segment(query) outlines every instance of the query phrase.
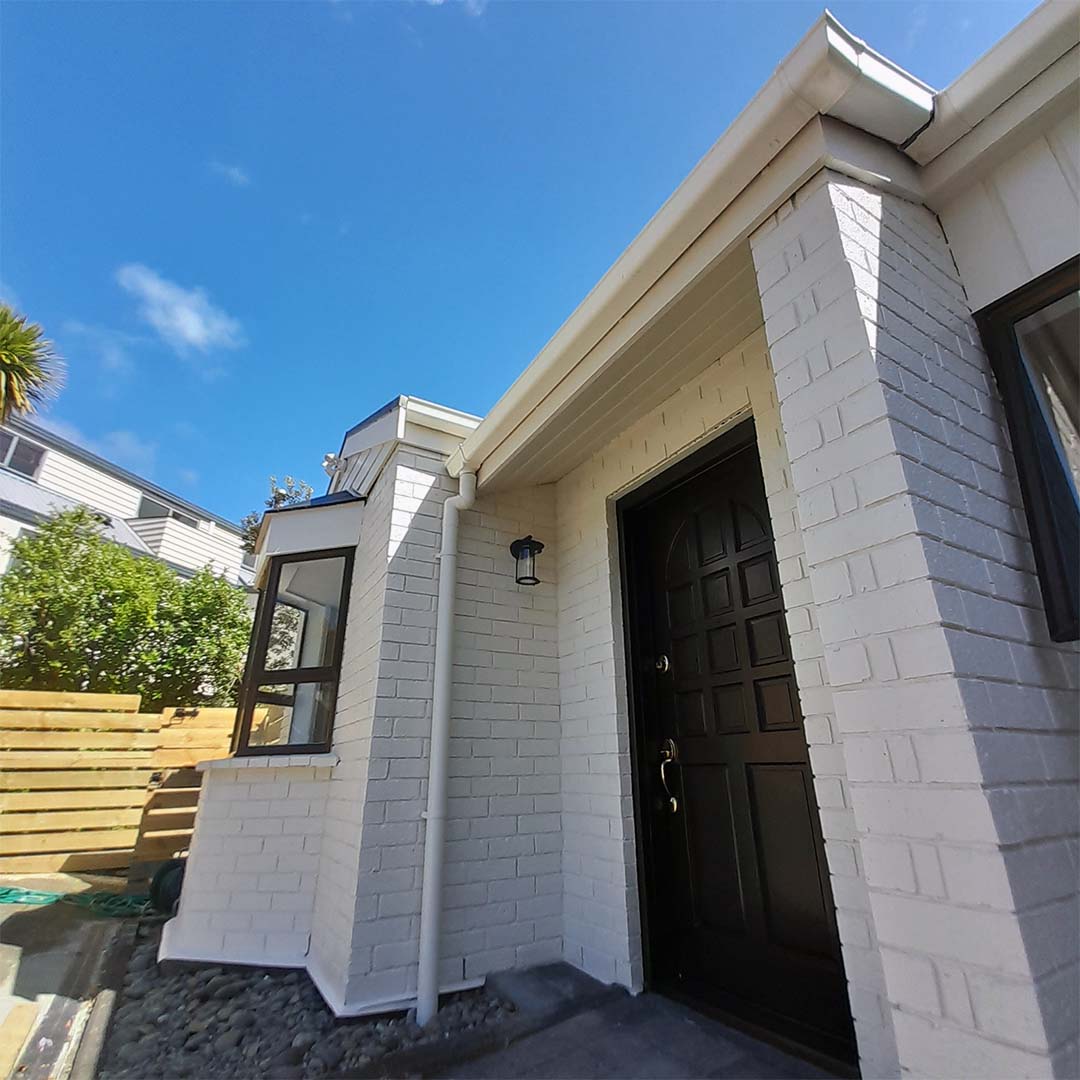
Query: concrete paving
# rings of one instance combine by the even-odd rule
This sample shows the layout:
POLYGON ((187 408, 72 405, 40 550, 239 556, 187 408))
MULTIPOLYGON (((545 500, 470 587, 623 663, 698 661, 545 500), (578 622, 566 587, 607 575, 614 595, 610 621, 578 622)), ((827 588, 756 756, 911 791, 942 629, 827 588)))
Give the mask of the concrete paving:
MULTIPOLYGON (((63 1071, 77 1045, 79 1033, 88 1016, 101 964, 120 922, 66 904, 56 903, 47 905, 0 904, 0 1079, 15 1069, 21 1080, 44 1080, 63 1071)), ((120 891, 123 881, 84 875, 52 874, 48 875, 4 875, 0 884, 47 892, 74 893, 90 890, 120 891)))
POLYGON ((651 993, 633 997, 608 997, 572 1016, 487 1055, 440 1071, 438 1075, 448 1080, 519 1078, 527 1080, 598 1080, 605 1078, 657 1080, 668 1078, 711 1080, 718 1078, 771 1080, 809 1080, 831 1076, 827 1072, 669 999, 651 993))

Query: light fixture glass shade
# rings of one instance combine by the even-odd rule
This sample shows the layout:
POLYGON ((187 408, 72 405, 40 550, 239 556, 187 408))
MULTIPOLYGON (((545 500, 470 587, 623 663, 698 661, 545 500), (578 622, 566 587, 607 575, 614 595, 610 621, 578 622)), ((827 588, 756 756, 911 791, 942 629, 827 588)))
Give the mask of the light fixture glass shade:
POLYGON ((510 551, 516 562, 515 581, 521 585, 538 585, 539 581, 535 568, 536 555, 543 551, 544 544, 530 535, 514 541, 510 546, 510 551))

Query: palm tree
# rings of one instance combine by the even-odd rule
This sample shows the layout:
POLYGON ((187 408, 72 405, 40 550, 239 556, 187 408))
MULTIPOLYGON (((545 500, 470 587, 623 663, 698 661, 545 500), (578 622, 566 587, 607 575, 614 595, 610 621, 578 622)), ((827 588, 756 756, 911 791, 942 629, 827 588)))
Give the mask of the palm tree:
POLYGON ((62 381, 64 363, 54 350, 52 343, 44 338, 42 328, 18 314, 9 306, 0 301, 0 422, 6 421, 13 412, 32 413, 36 405, 56 393, 62 381))

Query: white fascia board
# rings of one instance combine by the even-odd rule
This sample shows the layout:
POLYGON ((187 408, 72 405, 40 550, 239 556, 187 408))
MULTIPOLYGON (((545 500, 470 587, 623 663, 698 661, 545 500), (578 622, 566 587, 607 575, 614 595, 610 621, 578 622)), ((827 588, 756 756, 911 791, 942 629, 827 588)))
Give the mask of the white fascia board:
POLYGON ((1022 150, 1025 145, 1069 112, 1076 113, 1080 102, 1080 44, 1074 46, 924 167, 921 172, 927 205, 938 210, 966 188, 977 182, 998 164, 1022 150))
POLYGON ((403 423, 401 406, 399 404, 350 433, 344 441, 339 457, 343 460, 381 443, 392 441, 400 436, 399 428, 403 423))
POLYGON ((256 552, 256 583, 261 588, 268 559, 273 556, 343 547, 354 547, 359 539, 365 502, 358 500, 306 507, 299 507, 266 514, 261 525, 256 552))
MULTIPOLYGON (((775 209, 824 168, 864 181, 916 202, 923 201, 918 168, 897 148, 832 118, 818 116, 810 121, 706 230, 547 395, 538 398, 528 415, 490 448, 479 467, 478 484, 489 489, 513 483, 514 458, 536 438, 543 438, 543 427, 573 396, 589 393, 589 385, 624 356, 643 332, 713 267, 749 236, 775 209)), ((447 469, 455 476, 463 463, 460 453, 448 461, 447 469)))
POLYGON ((891 143, 902 142, 930 120, 934 91, 854 38, 826 11, 747 106, 513 384, 447 463, 452 476, 458 474, 466 462, 484 478, 483 461, 529 414, 730 205, 813 118, 829 114, 891 143))
POLYGON ((479 426, 482 418, 432 402, 410 396, 406 400, 406 420, 410 423, 464 439, 479 426))
POLYGON ((344 440, 340 457, 344 460, 380 444, 399 442, 406 442, 430 449, 436 449, 445 443, 444 435, 462 439, 472 433, 481 422, 480 417, 418 398, 402 396, 394 406, 348 434, 344 440), (425 438, 424 431, 436 432, 438 437, 432 440, 425 438), (431 441, 432 447, 425 446, 431 441))
POLYGON ((909 156, 923 166, 933 161, 1080 42, 1080 0, 1047 0, 936 97, 933 120, 905 149, 909 156))

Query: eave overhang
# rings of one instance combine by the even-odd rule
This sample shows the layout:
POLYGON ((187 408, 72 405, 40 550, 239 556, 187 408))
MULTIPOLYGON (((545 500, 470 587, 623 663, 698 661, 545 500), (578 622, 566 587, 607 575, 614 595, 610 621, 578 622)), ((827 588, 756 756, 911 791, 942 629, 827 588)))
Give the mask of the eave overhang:
POLYGON ((359 539, 365 504, 365 498, 350 495, 345 497, 330 495, 308 503, 266 512, 263 516, 256 542, 255 584, 259 587, 263 586, 269 560, 271 556, 355 546, 359 539))
MULTIPOLYGON (((830 116, 862 131, 884 146, 905 142, 929 122, 933 108, 933 90, 868 47, 825 12, 738 117, 474 431, 449 458, 448 469, 455 476, 465 465, 478 471, 480 486, 489 486, 505 465, 496 467, 491 457, 498 451, 504 459, 522 439, 523 425, 533 427, 537 410, 555 404, 548 400, 581 364, 708 230, 717 226, 751 185, 761 185, 765 172, 777 173, 775 160, 809 124, 830 116)), ((763 219, 775 204, 743 209, 741 219, 763 219)), ((731 246, 747 234, 745 225, 740 232, 725 227, 731 246)), ((790 192, 789 186, 774 176, 766 186, 790 192)))
MULTIPOLYGON (((932 121, 905 148, 906 153, 920 165, 927 165, 975 129, 1080 43, 1080 4, 1073 0, 1050 0, 1037 8, 944 90, 936 95, 932 121)), ((1077 74, 1074 61, 1071 74, 1077 74)))

